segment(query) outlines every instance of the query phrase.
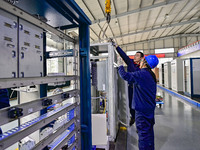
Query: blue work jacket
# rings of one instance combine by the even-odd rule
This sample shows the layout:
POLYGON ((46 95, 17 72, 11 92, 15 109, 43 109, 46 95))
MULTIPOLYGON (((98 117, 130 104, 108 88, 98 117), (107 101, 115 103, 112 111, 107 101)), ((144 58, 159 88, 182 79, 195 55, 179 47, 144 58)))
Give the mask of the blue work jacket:
POLYGON ((127 70, 128 72, 132 72, 140 70, 139 65, 134 63, 134 60, 129 58, 123 50, 118 46, 116 49, 119 54, 124 61, 127 65, 127 70))
POLYGON ((155 109, 156 103, 155 99, 156 97, 156 83, 150 72, 149 72, 147 68, 144 68, 138 71, 132 72, 127 72, 125 71, 123 66, 120 66, 118 70, 119 74, 121 77, 123 79, 131 83, 134 83, 133 89, 134 87, 134 92, 132 104, 132 108, 136 110, 137 111, 142 112, 149 115, 146 116, 149 118, 151 118, 155 109))

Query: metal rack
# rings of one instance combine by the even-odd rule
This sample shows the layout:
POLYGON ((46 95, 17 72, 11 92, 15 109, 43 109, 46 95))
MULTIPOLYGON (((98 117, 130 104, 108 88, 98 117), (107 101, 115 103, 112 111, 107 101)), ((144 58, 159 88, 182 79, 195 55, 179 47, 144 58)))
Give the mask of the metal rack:
MULTIPOLYGON (((76 104, 71 105, 67 104, 65 106, 61 107, 61 108, 54 111, 55 112, 50 112, 37 118, 30 121, 26 123, 19 126, 20 127, 13 128, 13 129, 8 131, 1 136, 0 141, 1 148, 2 150, 8 147, 25 137, 37 130, 38 130, 44 126, 55 120, 57 118, 70 110, 75 108, 76 106, 76 104)), ((42 149, 43 148, 47 145, 42 145, 42 149)), ((47 144, 49 144, 53 141, 48 141, 51 142, 47 144)), ((69 121, 68 125, 70 123, 69 121)), ((58 129, 57 133, 59 131, 58 129)), ((43 140, 46 141, 46 140, 47 139, 43 140)), ((65 146, 65 143, 64 144, 65 146)))
MULTIPOLYGON (((45 138, 35 145, 34 149, 42 149, 49 145, 51 149, 59 149, 65 147, 68 141, 75 136, 74 140, 67 149, 87 149, 91 149, 92 145, 91 136, 91 113, 90 108, 91 104, 89 62, 89 26, 91 22, 75 2, 71 0, 65 2, 58 0, 54 1, 48 0, 43 1, 35 0, 30 0, 30 6, 26 5, 26 1, 22 0, 19 4, 13 5, 10 4, 5 1, 0 1, 0 10, 15 16, 17 22, 19 22, 19 27, 17 27, 18 33, 21 28, 23 30, 19 21, 23 22, 25 25, 27 21, 28 26, 34 26, 38 29, 42 29, 43 33, 43 53, 36 51, 41 54, 40 56, 40 61, 43 61, 43 72, 38 75, 27 75, 19 69, 22 68, 18 57, 24 58, 24 52, 19 50, 26 50, 30 43, 22 43, 25 45, 25 49, 19 49, 19 44, 17 44, 16 55, 18 61, 16 67, 17 67, 16 72, 7 78, 4 77, 0 79, 0 89, 35 85, 40 85, 40 94, 41 98, 36 100, 0 110, 0 115, 2 119, 0 126, 11 121, 16 120, 39 111, 42 111, 41 116, 37 117, 32 120, 22 124, 4 133, 0 137, 0 150, 3 150, 37 130, 39 130, 46 125, 50 124, 57 118, 75 109, 73 116, 69 120, 65 120, 60 126, 45 138), (46 23, 37 18, 33 17, 29 11, 29 6, 38 8, 35 13, 38 14, 42 11, 56 11, 52 15, 56 14, 58 18, 54 19, 66 19, 63 21, 59 22, 59 28, 66 29, 77 27, 79 27, 79 45, 80 53, 76 50, 72 49, 46 53, 46 36, 45 32, 48 31, 70 42, 74 43, 78 42, 61 31, 56 29, 57 27, 50 23, 46 23), (46 59, 55 58, 59 57, 74 57, 74 75, 68 76, 46 76, 46 66, 45 68, 46 59), (72 80, 74 81, 74 89, 63 93, 51 96, 47 96, 47 85, 50 83, 58 83, 72 80), (46 111, 48 107, 72 97, 75 97, 75 103, 71 104, 67 104, 49 112, 46 111), (62 136, 60 141, 54 141, 55 138, 58 138, 65 130, 69 130, 67 135, 62 136), (14 116, 9 115, 10 112, 14 112, 14 116), (71 125, 76 125, 71 131, 71 125), (78 58, 80 59, 80 65, 79 67, 78 58), (80 89, 79 86, 79 77, 80 79, 80 89), (67 24, 63 24, 66 20, 67 24), (61 9, 67 12, 60 11, 61 9), (80 74, 79 71, 78 66, 80 69, 80 74)), ((35 45, 35 49, 41 49, 41 46, 35 45)), ((25 34, 29 34, 29 31, 24 32, 25 34)), ((18 39, 21 34, 17 33, 18 39)), ((35 35, 36 39, 40 36, 35 35)), ((32 62, 34 68, 34 62, 32 62)), ((19 43, 19 38, 17 42, 19 43)))
MULTIPOLYGON (((67 104, 62 107, 50 112, 44 114, 39 117, 32 120, 8 131, 2 134, 0 138, 0 150, 8 147, 22 139, 35 131, 40 129, 46 125, 50 123, 60 116, 65 114, 69 111, 73 109, 79 110, 78 107, 79 107, 77 101, 73 104, 67 104)), ((0 115, 2 119, 0 125, 2 125, 15 120, 34 113, 54 104, 62 102, 62 101, 72 97, 79 99, 79 90, 77 90, 77 84, 75 89, 70 91, 64 92, 63 93, 39 99, 26 103, 21 104, 11 107, 0 110, 0 115), (13 118, 8 116, 9 112, 14 108, 18 108, 23 110, 23 114, 19 116, 13 118), (50 101, 50 104, 44 104, 45 101, 50 101)), ((0 84, 2 89, 5 88, 17 87, 31 85, 53 83, 61 82, 65 81, 74 80, 77 82, 79 76, 76 75, 72 76, 41 77, 23 78, 4 79, 0 79, 0 84)), ((47 137, 38 143, 36 145, 33 149, 42 149, 49 144, 57 137, 63 132, 68 129, 71 124, 76 124, 76 130, 72 131, 65 138, 62 142, 55 146, 55 150, 56 149, 62 148, 70 138, 74 135, 79 132, 80 128, 80 124, 77 124, 77 119, 80 119, 79 114, 77 113, 71 120, 66 122, 59 128, 47 137)), ((72 145, 76 146, 78 142, 78 138, 75 144, 72 145)), ((77 55, 73 57, 75 59, 77 55)), ((73 65, 77 67, 77 64, 73 65)), ((78 73, 76 69, 76 73, 78 73)))

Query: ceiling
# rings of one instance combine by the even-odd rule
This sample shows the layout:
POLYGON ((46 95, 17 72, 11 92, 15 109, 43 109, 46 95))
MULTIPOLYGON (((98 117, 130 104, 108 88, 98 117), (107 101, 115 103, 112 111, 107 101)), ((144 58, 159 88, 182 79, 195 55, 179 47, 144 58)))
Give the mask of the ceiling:
POLYGON ((112 0, 111 9, 111 21, 106 31, 104 37, 101 31, 105 30, 106 25, 104 9, 105 7, 105 0, 75 0, 77 3, 83 10, 90 19, 92 21, 92 25, 90 27, 90 33, 91 43, 97 43, 100 41, 98 40, 105 41, 110 38, 114 38, 117 43, 122 46, 137 42, 143 41, 147 41, 153 39, 163 38, 176 35, 195 34, 193 35, 200 34, 200 0, 112 0))

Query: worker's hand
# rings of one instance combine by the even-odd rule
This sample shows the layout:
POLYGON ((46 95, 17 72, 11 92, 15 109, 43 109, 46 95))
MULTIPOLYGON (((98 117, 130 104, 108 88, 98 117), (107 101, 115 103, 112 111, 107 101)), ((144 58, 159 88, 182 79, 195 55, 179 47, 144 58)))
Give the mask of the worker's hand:
POLYGON ((123 66, 123 62, 122 58, 118 58, 117 65, 119 66, 123 66))
POLYGON ((115 47, 117 47, 117 45, 111 37, 109 41, 113 44, 112 45, 115 47))

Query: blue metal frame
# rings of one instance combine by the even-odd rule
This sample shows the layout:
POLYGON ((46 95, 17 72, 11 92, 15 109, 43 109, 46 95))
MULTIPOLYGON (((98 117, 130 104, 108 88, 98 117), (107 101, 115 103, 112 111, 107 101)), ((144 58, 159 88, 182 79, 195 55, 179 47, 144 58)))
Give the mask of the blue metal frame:
POLYGON ((79 35, 80 59, 80 98, 81 118, 81 146, 82 150, 91 150, 92 148, 92 133, 91 114, 91 91, 90 72, 90 68, 89 61, 90 63, 89 57, 90 53, 89 34, 89 25, 87 24, 81 24, 79 30, 79 35))
POLYGON ((19 3, 14 4, 21 9, 31 14, 37 14, 42 17, 44 17, 46 18, 48 22, 47 23, 54 27, 63 27, 68 25, 73 26, 77 26, 83 23, 90 25, 91 23, 90 19, 89 19, 77 4, 74 0, 20 0, 19 3), (51 13, 51 14, 49 13, 50 11, 51 13))
POLYGON ((74 0, 46 0, 47 2, 61 14, 65 17, 73 24, 78 24, 76 25, 83 23, 90 25, 91 23, 90 19, 88 18, 82 10, 77 4, 74 0))
POLYGON ((61 14, 66 18, 73 24, 78 24, 74 22, 73 16, 70 15, 70 10, 67 9, 60 0, 45 0, 54 8, 61 14))

